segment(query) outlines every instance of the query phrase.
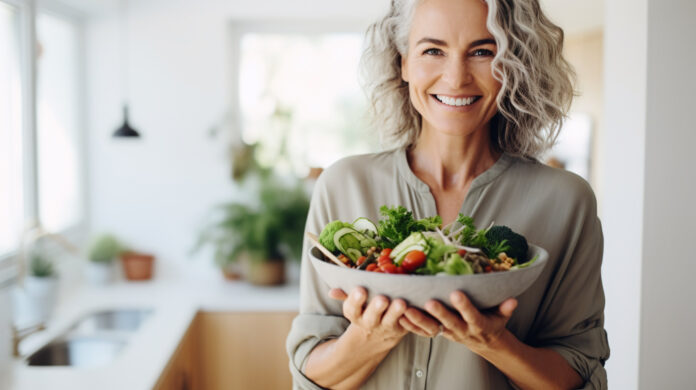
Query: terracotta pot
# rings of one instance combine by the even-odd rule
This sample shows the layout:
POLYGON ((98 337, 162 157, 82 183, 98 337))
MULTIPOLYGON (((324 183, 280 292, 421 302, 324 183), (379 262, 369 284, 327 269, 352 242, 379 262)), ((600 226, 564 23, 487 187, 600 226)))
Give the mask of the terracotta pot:
POLYGON ((256 261, 247 260, 245 263, 245 278, 252 284, 268 286, 269 285, 279 285, 285 283, 285 261, 281 259, 282 260, 272 259, 274 260, 256 261))
POLYGON ((226 280, 233 281, 242 279, 242 273, 241 264, 237 263, 231 263, 222 267, 221 270, 226 280))
POLYGON ((135 281, 142 280, 148 280, 152 278, 154 261, 155 259, 153 255, 134 252, 125 252, 121 255, 121 259, 125 276, 129 280, 135 281))

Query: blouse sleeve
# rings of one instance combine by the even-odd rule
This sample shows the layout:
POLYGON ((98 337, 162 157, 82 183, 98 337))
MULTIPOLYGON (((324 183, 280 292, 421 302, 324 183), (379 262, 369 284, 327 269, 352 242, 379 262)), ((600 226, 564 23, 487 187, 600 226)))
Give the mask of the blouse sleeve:
POLYGON ((596 201, 590 187, 586 185, 580 193, 579 201, 575 202, 573 222, 568 230, 566 249, 559 260, 558 267, 540 307, 534 328, 539 330, 528 340, 531 345, 547 348, 557 352, 577 371, 584 381, 583 389, 607 389, 607 379, 604 364, 609 356, 609 348, 604 325, 604 310, 605 300, 601 278, 601 267, 603 251, 603 236, 600 222, 597 216, 596 201))
MULTIPOLYGON (((289 363, 295 389, 322 389, 303 374, 308 355, 318 344, 343 334, 350 323, 342 315, 342 302, 328 298, 329 288, 318 276, 309 259, 309 251, 311 247, 309 240, 305 239, 303 246, 300 285, 300 312, 293 322, 286 343, 286 349, 290 359, 289 363)), ((332 202, 337 201, 335 196, 328 197, 326 179, 328 175, 325 171, 316 181, 305 230, 319 235, 324 226, 335 217, 329 212, 336 209, 332 202)))

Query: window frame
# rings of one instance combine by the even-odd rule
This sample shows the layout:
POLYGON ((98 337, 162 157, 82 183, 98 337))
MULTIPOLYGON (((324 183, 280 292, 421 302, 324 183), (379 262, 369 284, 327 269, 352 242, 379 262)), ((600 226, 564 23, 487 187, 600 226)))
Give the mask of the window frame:
MULTIPOLYGON (((86 141, 85 71, 84 15, 60 3, 49 0, 0 0, 1 2, 16 8, 19 16, 19 34, 20 72, 22 95, 22 171, 24 198, 23 213, 25 221, 36 221, 39 217, 39 204, 37 132, 37 65, 36 46, 37 34, 36 23, 39 13, 48 14, 65 19, 76 27, 78 34, 78 67, 77 71, 79 83, 77 87, 78 101, 78 158, 81 162, 79 175, 82 181, 81 193, 84 200, 80 222, 61 231, 53 232, 64 236, 73 242, 83 242, 88 229, 89 211, 87 187, 86 141)), ((18 268, 17 263, 21 248, 17 248, 0 254, 0 286, 5 286, 18 276, 18 268)))

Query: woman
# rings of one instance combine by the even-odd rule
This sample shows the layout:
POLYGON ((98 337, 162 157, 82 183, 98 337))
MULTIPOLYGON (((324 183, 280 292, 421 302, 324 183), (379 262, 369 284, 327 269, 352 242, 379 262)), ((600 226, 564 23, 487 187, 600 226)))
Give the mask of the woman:
POLYGON ((601 281, 602 234, 592 191, 585 181, 572 174, 540 164, 534 158, 552 144, 572 98, 571 69, 561 55, 563 32, 542 14, 537 0, 393 0, 389 14, 368 31, 369 45, 363 58, 378 124, 403 146, 391 151, 342 159, 322 174, 316 184, 306 229, 318 233, 330 220, 351 220, 363 215, 377 221, 380 205, 404 205, 418 218, 440 214, 445 224, 454 220, 459 212, 473 216, 480 227, 493 222, 509 226, 549 252, 551 260, 535 284, 516 299, 508 299, 494 311, 479 312, 460 291, 451 293, 452 313, 435 300, 425 304, 427 313, 408 307, 403 300, 379 296, 366 303, 366 290, 359 288, 349 293, 329 289, 316 274, 306 257, 302 267, 300 315, 295 319, 287 344, 296 388, 439 389, 487 389, 606 388, 604 365, 609 353, 603 322, 604 298, 601 281))

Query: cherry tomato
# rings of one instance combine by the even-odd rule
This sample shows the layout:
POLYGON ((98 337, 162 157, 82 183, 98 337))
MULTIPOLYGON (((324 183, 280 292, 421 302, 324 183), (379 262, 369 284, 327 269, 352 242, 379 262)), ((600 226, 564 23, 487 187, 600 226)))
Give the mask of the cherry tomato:
POLYGON ((405 269, 401 266, 398 266, 397 269, 397 273, 400 274, 404 274, 406 273, 405 269))
POLYGON ((405 270, 410 273, 414 271, 425 263, 426 259, 426 256, 424 252, 419 250, 415 250, 408 253, 404 258, 401 264, 405 270))
POLYGON ((380 256, 389 256, 391 254, 392 250, 391 248, 385 248, 380 252, 380 256))
POLYGON ((492 272, 492 267, 490 266, 486 266, 484 269, 485 272, 488 273, 492 272))
POLYGON ((391 259, 387 256, 380 256, 377 260, 377 262, 379 265, 393 263, 392 259, 391 259))
POLYGON ((366 271, 374 271, 378 269, 378 265, 374 263, 370 263, 366 268, 366 271))
POLYGON ((366 260, 366 256, 361 256, 357 259, 356 263, 358 266, 362 265, 365 261, 366 260))
POLYGON ((459 255, 463 257, 465 254, 466 256, 467 251, 463 249, 459 249, 458 252, 459 255))
POLYGON ((387 263, 387 264, 382 265, 379 267, 383 272, 392 274, 397 273, 397 267, 395 264, 391 263, 387 263))

